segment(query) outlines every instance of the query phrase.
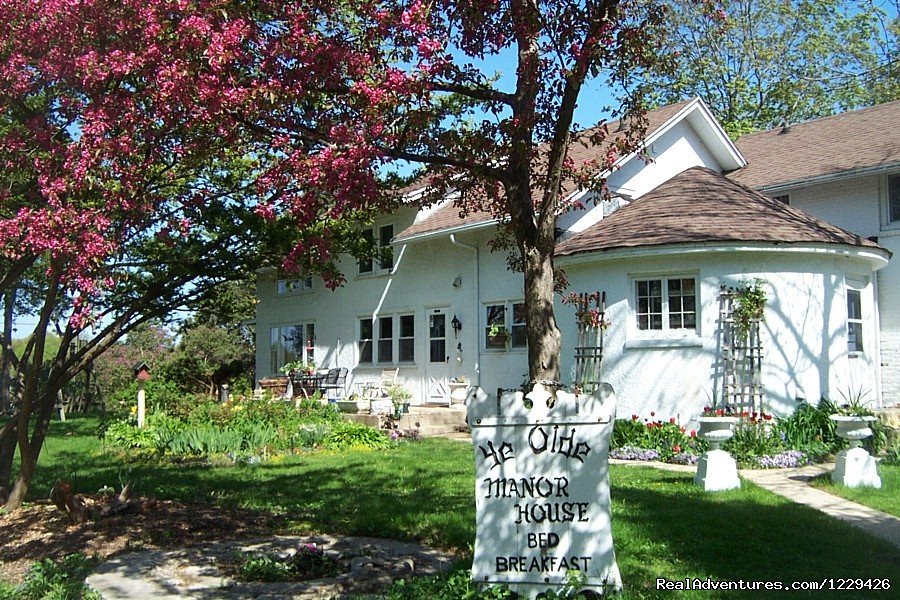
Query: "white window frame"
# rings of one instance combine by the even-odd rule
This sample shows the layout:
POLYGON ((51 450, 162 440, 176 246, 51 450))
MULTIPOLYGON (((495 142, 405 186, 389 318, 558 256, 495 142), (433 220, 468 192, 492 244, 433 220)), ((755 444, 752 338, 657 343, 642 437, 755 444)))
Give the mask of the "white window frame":
POLYGON ((281 373, 280 369, 288 362, 295 360, 301 360, 305 362, 315 361, 316 351, 315 343, 316 335, 315 329, 316 325, 314 321, 298 322, 270 326, 269 347, 270 351, 269 362, 270 374, 276 375, 281 373), (286 334, 284 330, 300 328, 303 336, 302 350, 298 352, 292 351, 293 358, 288 360, 289 356, 284 342, 286 334), (276 335, 280 339, 276 347, 276 335))
POLYGON ((900 173, 886 176, 886 189, 887 221, 888 225, 896 226, 900 224, 900 173))
POLYGON ((527 349, 527 336, 523 336, 526 330, 523 299, 507 299, 483 302, 481 314, 483 321, 482 333, 480 343, 484 351, 491 352, 523 351, 527 349), (503 307, 503 325, 509 334, 509 338, 504 347, 490 346, 488 332, 491 326, 488 316, 490 307, 503 307), (517 306, 521 306, 521 319, 517 321, 515 310, 517 306))
POLYGON ((849 356, 860 356, 865 354, 866 342, 869 336, 869 329, 866 324, 867 316, 871 309, 866 301, 868 296, 867 292, 869 283, 865 278, 849 277, 845 277, 845 298, 847 307, 845 332, 847 337, 847 351, 849 356), (858 306, 860 313, 858 317, 851 317, 850 302, 851 294, 858 295, 858 306), (861 339, 855 342, 855 348, 851 349, 850 345, 851 341, 851 337, 850 333, 851 325, 857 325, 861 339))
POLYGON ((663 345, 681 342, 691 345, 698 345, 700 341, 701 311, 702 302, 701 293, 701 283, 697 272, 665 272, 667 273, 637 274, 629 276, 629 309, 627 333, 629 342, 626 346, 639 347, 649 342, 659 341, 663 345), (670 302, 668 286, 669 280, 694 280, 694 327, 681 327, 671 328, 670 323, 670 302), (639 323, 639 314, 638 283, 659 281, 661 294, 661 311, 660 315, 662 328, 658 329, 641 329, 639 323))
POLYGON ((278 279, 276 282, 276 292, 279 296, 303 293, 309 293, 314 291, 313 277, 310 275, 293 279, 278 279))
POLYGON ((364 277, 388 274, 392 273, 395 265, 394 258, 390 242, 394 235, 394 223, 385 223, 367 228, 363 230, 363 235, 371 239, 376 252, 376 256, 366 259, 361 259, 357 261, 357 271, 358 275, 364 277), (391 250, 390 260, 388 266, 383 265, 377 254, 386 249, 391 250))
POLYGON ((362 366, 412 365, 416 363, 416 320, 415 313, 410 311, 400 311, 389 313, 380 313, 376 316, 368 315, 357 317, 357 336, 356 336, 358 359, 358 363, 362 366), (413 318, 413 336, 401 336, 402 330, 401 321, 405 318, 413 318), (407 360, 401 360, 401 341, 412 344, 412 358, 407 360), (372 338, 362 338, 362 325, 363 321, 372 321, 372 338), (362 344, 370 344, 372 360, 368 361, 363 360, 362 344), (383 325, 385 319, 391 319, 390 331, 383 331, 383 325), (384 347, 385 342, 389 343, 389 357, 385 357, 384 347))

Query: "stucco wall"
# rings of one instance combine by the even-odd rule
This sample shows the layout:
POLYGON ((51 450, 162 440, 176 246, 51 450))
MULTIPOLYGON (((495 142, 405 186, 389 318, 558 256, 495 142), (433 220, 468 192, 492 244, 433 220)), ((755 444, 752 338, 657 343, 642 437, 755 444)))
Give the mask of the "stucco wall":
POLYGON ((876 332, 880 357, 876 359, 880 377, 873 385, 880 397, 879 402, 884 405, 900 403, 900 311, 896 299, 900 293, 900 224, 888 222, 887 195, 887 174, 881 174, 797 187, 776 193, 789 193, 791 205, 864 237, 877 236, 879 243, 895 254, 889 264, 877 273, 876 290, 880 329, 876 332))
MULTIPOLYGON (((659 418, 674 417, 683 423, 721 395, 722 381, 716 374, 719 362, 717 321, 719 314, 718 296, 720 284, 738 285, 758 277, 764 280, 769 289, 766 319, 762 327, 764 401, 769 410, 779 413, 790 412, 799 396, 814 402, 824 395, 835 398, 872 380, 875 371, 873 337, 874 321, 866 325, 868 352, 851 359, 847 353, 844 273, 866 276, 868 267, 851 259, 771 252, 767 253, 662 256, 566 266, 571 286, 574 291, 602 290, 607 293, 609 327, 607 331, 603 377, 618 391, 620 416, 634 414, 646 416, 653 410, 659 418), (679 275, 697 277, 700 286, 699 335, 686 335, 660 347, 640 347, 633 330, 634 276, 679 275)), ((563 355, 565 368, 571 369, 575 331, 570 308, 560 308, 565 344, 563 355)), ((872 285, 867 286, 865 306, 872 307, 872 285)))

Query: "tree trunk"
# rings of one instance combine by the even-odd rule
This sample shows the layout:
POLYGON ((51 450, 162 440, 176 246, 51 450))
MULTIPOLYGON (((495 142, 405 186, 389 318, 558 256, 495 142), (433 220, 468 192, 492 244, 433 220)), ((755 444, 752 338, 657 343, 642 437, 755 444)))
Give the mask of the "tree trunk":
POLYGON ((554 309, 554 286, 552 240, 549 247, 526 247, 524 259, 525 300, 528 348, 529 375, 531 382, 560 382, 560 372, 561 335, 555 320, 554 309))
POLYGON ((13 462, 17 441, 17 429, 13 427, 3 434, 0 438, 0 504, 5 504, 11 488, 11 479, 13 462))
POLYGON ((12 407, 12 388, 11 383, 12 359, 12 336, 13 310, 15 299, 15 289, 10 288, 4 295, 2 342, 0 340, 0 415, 11 413, 12 407))

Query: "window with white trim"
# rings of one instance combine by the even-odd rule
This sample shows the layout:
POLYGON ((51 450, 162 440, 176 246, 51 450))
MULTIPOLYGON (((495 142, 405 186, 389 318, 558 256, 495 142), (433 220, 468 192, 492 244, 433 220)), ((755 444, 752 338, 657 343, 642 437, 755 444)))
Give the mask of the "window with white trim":
POLYGON ((396 314, 392 315, 381 315, 374 319, 370 318, 359 318, 359 334, 357 342, 359 353, 359 364, 386 364, 411 363, 415 361, 415 319, 413 314, 396 314))
POLYGON ((490 304, 485 305, 484 348, 495 350, 506 350, 508 347, 518 349, 527 347, 527 340, 524 302, 507 301, 507 302, 490 304))
POLYGON ((296 361, 301 361, 309 363, 315 361, 315 323, 303 323, 290 325, 274 327, 270 329, 270 372, 274 374, 279 373, 285 364, 296 361))
POLYGON ((896 175, 888 177, 888 190, 889 214, 890 222, 896 222, 900 221, 900 175, 896 175))
POLYGON ((393 335, 394 319, 390 316, 383 316, 378 318, 378 363, 393 363, 393 350, 394 340, 393 335))
POLYGON ((311 292, 313 289, 313 276, 306 276, 301 278, 288 280, 286 279, 281 279, 277 280, 277 294, 282 295, 293 293, 311 292))
POLYGON ((862 291, 849 286, 846 288, 847 304, 847 333, 848 351, 852 353, 864 352, 862 296, 862 291))
POLYGON ((694 277, 662 277, 635 280, 635 315, 637 332, 659 332, 697 330, 697 283, 694 277))
POLYGON ((359 320, 359 333, 357 342, 359 355, 359 364, 370 364, 374 362, 373 343, 374 328, 372 318, 363 318, 359 320))
POLYGON ((413 314, 399 315, 398 359, 398 362, 405 363, 415 362, 415 319, 413 314))
POLYGON ((391 246, 391 241, 394 235, 394 229, 393 225, 384 225, 377 228, 370 228, 363 231, 362 235, 375 249, 376 258, 360 259, 358 262, 358 272, 361 274, 368 274, 376 272, 376 264, 379 271, 389 271, 394 267, 393 254, 393 250, 391 246))

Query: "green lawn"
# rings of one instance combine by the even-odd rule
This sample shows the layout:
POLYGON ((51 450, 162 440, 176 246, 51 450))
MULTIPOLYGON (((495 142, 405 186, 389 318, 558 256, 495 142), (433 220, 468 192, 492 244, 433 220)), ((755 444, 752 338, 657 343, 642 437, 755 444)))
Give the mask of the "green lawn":
POLYGON ((878 471, 882 481, 881 489, 867 488, 850 488, 832 483, 830 473, 813 479, 811 483, 816 487, 854 502, 900 517, 900 465, 888 465, 883 463, 878 465, 878 471))
MULTIPOLYGON (((105 485, 117 486, 121 476, 131 478, 140 493, 188 501, 204 501, 264 509, 286 514, 294 530, 360 534, 419 540, 443 547, 469 551, 474 541, 473 455, 470 445, 440 439, 405 445, 386 452, 313 453, 289 458, 282 463, 251 467, 221 467, 113 461, 100 453, 100 443, 92 434, 96 421, 81 419, 62 424, 54 422, 30 497, 45 498, 53 481, 61 476, 73 480, 78 491, 94 491, 105 485)), ((695 577, 728 580, 802 581, 844 577, 891 579, 893 586, 900 586, 900 552, 885 543, 802 505, 797 505, 746 482, 741 490, 708 495, 691 484, 691 475, 647 468, 612 466, 613 530, 618 561, 627 590, 626 598, 673 597, 672 592, 655 592, 655 579, 695 577)), ((700 591, 685 598, 753 597, 700 591)), ((841 592, 840 598, 880 597, 872 592, 841 592)))

